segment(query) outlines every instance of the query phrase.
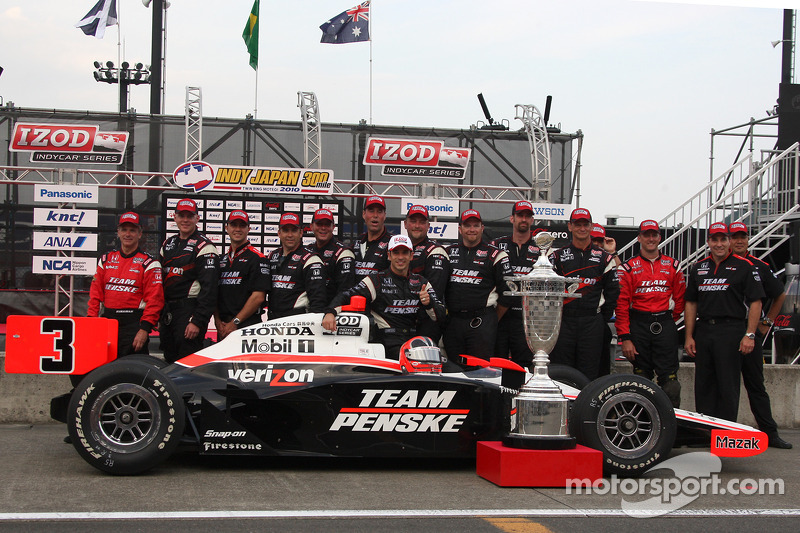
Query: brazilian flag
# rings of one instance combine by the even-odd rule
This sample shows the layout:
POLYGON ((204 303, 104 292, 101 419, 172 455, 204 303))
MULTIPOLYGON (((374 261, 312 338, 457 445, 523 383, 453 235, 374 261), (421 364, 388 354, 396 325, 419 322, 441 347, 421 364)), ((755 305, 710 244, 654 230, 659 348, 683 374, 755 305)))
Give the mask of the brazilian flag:
POLYGON ((259 26, 258 22, 259 16, 259 0, 255 0, 250 14, 242 35, 248 51, 250 55, 249 65, 257 71, 258 65, 258 40, 259 26))

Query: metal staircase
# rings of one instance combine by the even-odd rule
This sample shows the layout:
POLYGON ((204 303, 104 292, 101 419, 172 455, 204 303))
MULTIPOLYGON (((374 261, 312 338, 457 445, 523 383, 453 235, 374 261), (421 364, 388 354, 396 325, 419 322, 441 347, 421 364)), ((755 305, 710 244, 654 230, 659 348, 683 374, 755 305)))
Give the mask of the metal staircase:
MULTIPOLYGON (((796 142, 792 147, 781 152, 771 150, 762 152, 762 161, 754 161, 751 153, 718 176, 672 212, 658 222, 665 231, 665 237, 660 246, 661 252, 679 260, 683 270, 708 253, 706 245, 706 229, 712 223, 718 221, 730 222, 741 221, 748 225, 750 232, 750 252, 762 259, 790 239, 789 222, 800 219, 799 191, 800 149, 796 142)), ((633 256, 635 239, 618 250, 623 261, 633 256)))

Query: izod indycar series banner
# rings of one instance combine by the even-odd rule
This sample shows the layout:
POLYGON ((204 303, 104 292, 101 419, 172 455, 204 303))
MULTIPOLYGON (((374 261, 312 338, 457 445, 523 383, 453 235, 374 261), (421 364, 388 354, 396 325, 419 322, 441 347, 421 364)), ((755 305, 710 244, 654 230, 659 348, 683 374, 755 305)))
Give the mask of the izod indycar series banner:
POLYGON ((429 140, 416 140, 369 138, 365 152, 363 164, 368 165, 378 165, 382 167, 381 173, 385 176, 404 176, 418 178, 439 178, 464 179, 467 166, 471 156, 471 149, 455 147, 445 147, 443 141, 429 140))
POLYGON ((30 161, 40 163, 80 163, 121 164, 126 149, 128 138, 128 132, 100 132, 98 125, 60 124, 40 124, 19 122, 15 126, 9 149, 16 152, 31 152, 30 161))
POLYGON ((192 161, 181 165, 172 173, 176 186, 196 192, 205 191, 245 192, 278 194, 306 194, 331 195, 335 175, 332 170, 322 169, 267 167, 252 167, 217 165, 212 165, 202 161, 192 161))

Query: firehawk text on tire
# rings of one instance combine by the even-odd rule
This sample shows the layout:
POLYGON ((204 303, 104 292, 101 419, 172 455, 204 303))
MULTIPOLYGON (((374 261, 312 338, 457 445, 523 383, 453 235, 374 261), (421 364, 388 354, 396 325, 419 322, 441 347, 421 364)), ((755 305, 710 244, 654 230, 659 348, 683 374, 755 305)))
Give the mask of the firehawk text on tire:
POLYGON ((640 475, 667 457, 675 440, 677 429, 675 414, 668 397, 655 383, 637 376, 616 374, 602 377, 594 381, 584 388, 572 406, 569 423, 570 434, 577 438, 578 443, 604 452, 604 473, 631 477, 640 475))
POLYGON ((68 428, 73 444, 82 457, 94 467, 111 474, 136 474, 151 469, 170 456, 179 443, 185 424, 185 409, 175 387, 159 368, 142 361, 122 359, 99 368, 87 375, 73 393, 68 412, 68 428))

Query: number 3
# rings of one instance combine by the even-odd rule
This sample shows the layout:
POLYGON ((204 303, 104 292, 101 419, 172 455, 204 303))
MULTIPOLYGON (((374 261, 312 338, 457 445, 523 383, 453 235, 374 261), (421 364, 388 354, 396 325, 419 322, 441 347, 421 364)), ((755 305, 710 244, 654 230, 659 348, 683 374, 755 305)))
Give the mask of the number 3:
POLYGON ((53 350, 58 354, 54 356, 49 355, 40 357, 40 367, 42 372, 51 373, 71 373, 74 369, 74 351, 73 347, 74 335, 74 322, 70 319, 47 318, 42 320, 41 325, 41 333, 45 334, 50 333, 58 334, 53 338, 53 350))

